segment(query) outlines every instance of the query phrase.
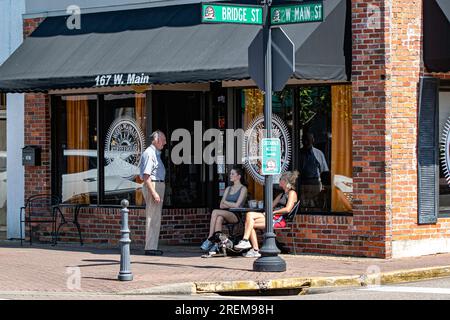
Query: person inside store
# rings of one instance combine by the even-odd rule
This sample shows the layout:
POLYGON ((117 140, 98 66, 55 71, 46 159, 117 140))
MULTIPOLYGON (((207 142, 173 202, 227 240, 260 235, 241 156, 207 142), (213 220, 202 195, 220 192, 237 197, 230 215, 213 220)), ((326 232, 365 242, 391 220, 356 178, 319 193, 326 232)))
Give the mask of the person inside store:
POLYGON ((228 210, 231 208, 239 208, 243 206, 247 198, 247 187, 242 183, 243 175, 242 169, 238 167, 234 167, 230 172, 229 179, 232 185, 225 189, 223 196, 220 203, 220 209, 213 210, 211 217, 208 238, 201 244, 201 249, 205 251, 216 251, 215 245, 211 240, 214 233, 218 231, 222 231, 222 226, 224 222, 231 223, 238 223, 239 221, 238 213, 234 213, 228 210))
MULTIPOLYGON (((296 184, 299 173, 298 171, 288 171, 281 175, 279 184, 283 191, 273 200, 273 215, 282 215, 290 213, 293 209, 298 200, 296 189, 296 184)), ((265 229, 265 213, 257 212, 248 212, 246 215, 245 228, 243 238, 234 248, 238 250, 242 250, 251 249, 243 254, 244 257, 255 258, 260 257, 258 241, 256 231, 256 229, 265 229)))
POLYGON ((302 207, 319 207, 319 196, 323 188, 321 178, 322 174, 329 171, 329 169, 324 155, 322 151, 314 147, 314 135, 308 132, 302 135, 302 142, 303 146, 300 150, 300 185, 301 183, 300 192, 300 198, 302 203, 302 207))

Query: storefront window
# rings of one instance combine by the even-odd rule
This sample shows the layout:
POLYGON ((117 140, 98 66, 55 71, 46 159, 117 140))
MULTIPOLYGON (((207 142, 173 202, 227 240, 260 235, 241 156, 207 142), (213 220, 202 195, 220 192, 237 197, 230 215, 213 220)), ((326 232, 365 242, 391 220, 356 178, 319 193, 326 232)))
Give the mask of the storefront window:
MULTIPOLYGON (((352 129, 351 86, 347 85, 334 85, 332 86, 316 86, 289 88, 273 95, 273 113, 280 118, 288 129, 291 139, 291 160, 288 170, 298 170, 300 174, 297 188, 301 204, 301 212, 352 212, 352 206, 353 183, 352 176, 352 129)), ((241 96, 243 112, 243 128, 247 129, 253 119, 263 112, 264 97, 258 89, 244 89, 241 96)), ((263 187, 257 183, 248 175, 250 196, 258 200, 263 199, 263 187)))
POLYGON ((146 106, 146 99, 145 94, 132 94, 126 94, 55 97, 56 118, 54 122, 55 142, 55 164, 54 169, 57 173, 54 185, 63 202, 70 203, 101 204, 119 205, 122 199, 128 199, 131 205, 143 205, 142 182, 139 178, 139 168, 140 154, 145 150, 146 106))
POLYGON ((67 203, 80 203, 106 205, 120 205, 121 199, 128 199, 132 206, 144 206, 145 202, 142 192, 142 182, 139 176, 140 156, 150 143, 149 138, 151 132, 158 129, 167 134, 167 144, 161 157, 166 167, 166 189, 164 203, 165 207, 202 207, 206 205, 205 191, 207 165, 203 163, 191 163, 175 164, 170 160, 171 150, 179 141, 171 142, 171 134, 178 129, 185 129, 192 139, 192 150, 188 150, 194 162, 194 139, 199 139, 201 147, 204 127, 210 125, 202 122, 206 109, 204 101, 205 95, 200 92, 153 92, 152 109, 145 93, 131 93, 79 96, 54 96, 52 104, 54 109, 53 134, 54 165, 52 169, 55 173, 53 190, 67 203), (194 125, 200 126, 200 134, 194 135, 194 125))
POLYGON ((145 140, 146 132, 146 98, 145 94, 111 94, 104 96, 101 108, 103 112, 102 129, 102 142, 104 141, 104 153, 103 164, 104 162, 103 183, 104 196, 102 202, 106 204, 119 204, 122 199, 128 199, 132 204, 139 205, 143 205, 144 201, 142 191, 142 182, 139 177, 139 167, 140 155, 145 149, 146 144, 145 140))
POLYGON ((334 212, 351 212, 353 203, 353 178, 352 137, 352 92, 351 85, 335 85, 331 87, 331 106, 332 110, 331 117, 332 123, 330 135, 331 133, 331 156, 330 160, 331 186, 331 205, 330 210, 334 212))
POLYGON ((6 161, 7 157, 6 150, 6 137, 7 139, 6 130, 6 94, 0 94, 0 227, 6 226, 6 214, 7 192, 7 184, 6 161))
MULTIPOLYGON (((273 112, 285 127, 290 138, 289 142, 285 141, 282 141, 283 145, 289 143, 292 152, 295 142, 292 136, 293 130, 294 95, 294 89, 288 88, 280 92, 274 93, 272 99, 272 104, 273 112)), ((242 116, 242 127, 245 131, 255 125, 255 120, 263 118, 264 100, 264 96, 260 90, 256 89, 244 89, 241 94, 242 116)), ((256 181, 252 175, 247 172, 245 179, 248 185, 248 199, 263 200, 264 190, 262 185, 256 181)), ((292 169, 292 153, 291 155, 288 169, 292 169)), ((281 133, 277 131, 273 133, 278 136, 281 133)))
POLYGON ((56 112, 53 113, 56 118, 54 124, 55 124, 56 142, 55 149, 56 159, 55 167, 58 173, 56 177, 55 185, 59 195, 64 203, 77 203, 96 204, 98 197, 97 149, 97 96, 65 96, 55 98, 55 103, 56 112))
POLYGON ((450 90, 446 91, 441 91, 439 95, 439 141, 441 141, 440 149, 440 153, 439 196, 439 208, 441 213, 450 213, 450 185, 449 162, 449 145, 450 117, 450 90))

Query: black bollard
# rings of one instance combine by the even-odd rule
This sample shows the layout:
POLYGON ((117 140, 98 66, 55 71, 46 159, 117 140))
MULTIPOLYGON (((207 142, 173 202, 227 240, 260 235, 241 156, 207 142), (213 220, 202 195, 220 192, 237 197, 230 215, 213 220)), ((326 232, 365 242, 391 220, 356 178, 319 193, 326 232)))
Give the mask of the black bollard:
POLYGON ((129 204, 128 200, 123 199, 121 203, 122 207, 121 212, 121 237, 120 242, 121 248, 120 267, 120 271, 118 277, 119 281, 129 281, 133 280, 133 276, 131 271, 130 246, 131 240, 129 235, 130 231, 128 225, 128 214, 129 210, 127 208, 129 204))

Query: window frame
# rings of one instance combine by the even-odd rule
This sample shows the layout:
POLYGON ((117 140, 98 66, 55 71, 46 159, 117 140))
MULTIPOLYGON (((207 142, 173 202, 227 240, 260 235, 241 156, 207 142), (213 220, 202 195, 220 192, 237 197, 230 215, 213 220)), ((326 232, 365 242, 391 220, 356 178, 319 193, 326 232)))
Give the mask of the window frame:
MULTIPOLYGON (((300 119, 299 114, 301 101, 300 100, 300 89, 303 87, 312 87, 329 86, 331 91, 332 85, 349 84, 348 82, 337 82, 332 84, 322 83, 300 84, 286 85, 285 89, 289 89, 293 90, 294 97, 293 102, 293 117, 292 117, 294 132, 290 132, 291 136, 291 148, 292 152, 291 157, 291 164, 298 163, 300 156, 300 145, 301 147, 299 129, 300 119)), ((329 211, 320 210, 314 211, 302 211, 300 210, 298 214, 303 215, 308 215, 315 216, 313 215, 330 216, 353 216, 354 205, 351 211, 331 211, 331 207, 329 211)), ((242 106, 242 90, 246 89, 248 88, 238 88, 237 99, 237 106, 242 106)), ((331 153, 330 156, 330 161, 329 165, 331 171, 331 153)), ((353 162, 353 156, 352 159, 353 162)))
POLYGON ((6 106, 7 94, 5 93, 0 93, 0 110, 6 110, 6 106))
MULTIPOLYGON (((118 94, 137 94, 133 91, 123 91, 111 92, 89 92, 88 95, 95 95, 97 104, 96 109, 96 117, 97 135, 98 139, 97 144, 97 201, 88 205, 91 207, 104 207, 106 208, 113 207, 121 208, 120 204, 109 204, 105 203, 105 181, 104 170, 105 160, 103 156, 105 148, 105 144, 100 142, 100 137, 104 137, 107 129, 103 127, 105 109, 104 106, 104 99, 105 95, 118 94)), ((66 96, 78 96, 86 94, 80 91, 76 93, 56 93, 50 95, 51 107, 51 150, 56 150, 58 138, 57 129, 57 116, 55 116, 60 98, 66 96)), ((62 186, 60 182, 61 169, 58 165, 59 156, 57 152, 52 152, 51 161, 51 185, 52 195, 61 196, 62 190, 62 186)), ((152 121, 154 92, 150 91, 146 91, 147 125, 147 129, 145 135, 148 147, 149 141, 152 130, 152 121)), ((174 204, 165 207, 170 208, 208 208, 208 202, 204 191, 210 188, 202 186, 201 199, 202 203, 194 205, 186 205, 174 204)), ((208 96, 202 93, 201 100, 202 118, 207 108, 208 100, 208 96)), ((202 163, 201 171, 206 175, 205 180, 209 184, 209 173, 205 163, 202 163)), ((141 209, 145 208, 145 204, 141 205, 130 204, 129 208, 141 209)))
MULTIPOLYGON (((100 142, 100 137, 104 138, 106 132, 103 127, 104 111, 105 113, 103 106, 104 96, 110 94, 134 94, 137 92, 129 91, 121 91, 119 92, 103 92, 89 93, 89 95, 96 95, 96 110, 97 142, 97 201, 88 205, 91 207, 116 207, 121 208, 120 204, 117 205, 104 203, 105 195, 105 188, 104 165, 105 161, 103 156, 105 148, 105 144, 100 142)), ((81 91, 80 93, 60 94, 51 94, 51 150, 56 150, 58 138, 57 129, 57 117, 53 116, 57 110, 58 106, 57 99, 68 96, 76 96, 85 95, 81 91)), ((51 185, 52 195, 61 196, 62 190, 62 186, 60 185, 59 178, 62 174, 61 169, 58 165, 58 152, 52 152, 51 177, 51 185)), ((131 204, 129 208, 145 208, 145 205, 137 205, 131 204)), ((150 96, 147 90, 146 95, 147 100, 150 96)), ((149 134, 147 131, 146 138, 149 134)), ((147 102, 147 109, 149 106, 147 102)))

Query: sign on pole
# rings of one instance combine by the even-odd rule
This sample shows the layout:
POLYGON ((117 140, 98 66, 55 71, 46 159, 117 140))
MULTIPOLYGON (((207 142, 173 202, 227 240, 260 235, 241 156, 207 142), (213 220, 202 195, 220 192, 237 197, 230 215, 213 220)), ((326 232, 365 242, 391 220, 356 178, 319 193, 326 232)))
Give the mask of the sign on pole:
POLYGON ((256 6, 227 5, 218 4, 202 4, 202 23, 228 23, 247 24, 262 25, 263 21, 263 11, 262 7, 256 6))
POLYGON ((263 30, 260 30, 254 39, 251 43, 248 49, 248 69, 250 77, 252 78, 260 90, 265 91, 265 68, 264 47, 263 30))
POLYGON ((261 152, 262 156, 262 175, 277 175, 281 173, 281 143, 279 138, 262 138, 262 148, 261 152))
POLYGON ((319 22, 323 21, 323 2, 317 2, 315 3, 306 3, 294 5, 289 5, 277 6, 271 7, 271 25, 298 23, 319 22))
MULTIPOLYGON (((295 70, 295 47, 293 43, 282 29, 278 27, 271 29, 272 35, 271 47, 272 49, 272 67, 274 71, 272 74, 272 91, 281 91, 284 87, 288 79, 291 77, 295 70)), ((262 91, 266 91, 264 79, 265 79, 264 68, 265 63, 264 56, 264 50, 263 31, 261 30, 254 39, 250 45, 248 51, 249 74, 256 84, 262 91)))
POLYGON ((286 262, 278 256, 279 251, 276 245, 272 221, 273 175, 281 174, 281 143, 279 138, 272 138, 272 92, 282 90, 286 82, 293 73, 295 66, 295 48, 292 42, 281 28, 271 28, 277 25, 294 23, 315 22, 323 21, 323 3, 318 1, 291 5, 283 5, 272 7, 272 0, 262 1, 262 6, 244 6, 213 4, 202 4, 202 23, 232 23, 261 25, 262 27, 248 49, 249 74, 260 89, 266 93, 264 99, 264 122, 266 130, 260 146, 262 155, 261 172, 265 181, 264 195, 266 214, 266 228, 264 238, 264 243, 261 249, 262 256, 254 262, 253 269, 257 271, 281 272, 286 271, 286 262))
POLYGON ((272 67, 275 72, 272 72, 272 91, 281 91, 284 87, 289 78, 291 77, 295 70, 295 47, 293 43, 283 30, 282 28, 277 27, 272 29, 272 67))

